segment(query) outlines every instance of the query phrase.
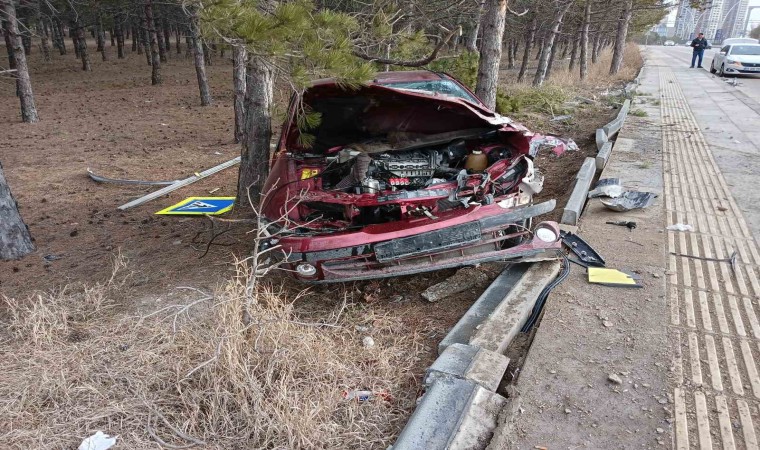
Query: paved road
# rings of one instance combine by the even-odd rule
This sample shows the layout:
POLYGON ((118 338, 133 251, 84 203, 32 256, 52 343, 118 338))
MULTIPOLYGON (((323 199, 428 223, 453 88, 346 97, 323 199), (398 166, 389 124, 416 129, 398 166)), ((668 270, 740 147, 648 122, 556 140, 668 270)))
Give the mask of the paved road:
POLYGON ((760 76, 745 75, 727 79, 739 85, 735 86, 709 73, 708 68, 717 49, 706 51, 703 64, 705 69, 690 69, 691 49, 686 47, 672 47, 650 46, 644 50, 649 65, 656 67, 669 67, 673 72, 673 81, 679 85, 702 133, 721 171, 726 179, 731 193, 738 204, 755 237, 760 238, 760 168, 760 76))

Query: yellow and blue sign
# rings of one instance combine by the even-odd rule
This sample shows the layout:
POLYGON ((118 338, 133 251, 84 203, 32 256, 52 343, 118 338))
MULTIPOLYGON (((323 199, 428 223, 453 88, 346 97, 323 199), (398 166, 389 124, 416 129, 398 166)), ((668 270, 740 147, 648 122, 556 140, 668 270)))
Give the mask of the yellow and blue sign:
POLYGON ((218 215, 229 211, 234 207, 235 197, 190 197, 176 204, 155 213, 161 215, 218 215))

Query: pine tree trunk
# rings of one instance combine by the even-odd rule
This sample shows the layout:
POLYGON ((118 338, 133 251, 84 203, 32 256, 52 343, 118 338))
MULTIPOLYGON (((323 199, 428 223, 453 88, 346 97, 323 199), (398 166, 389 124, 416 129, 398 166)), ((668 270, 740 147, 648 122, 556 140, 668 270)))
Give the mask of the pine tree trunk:
POLYGON ((194 48, 194 40, 191 36, 189 32, 188 33, 185 37, 185 42, 186 46, 185 53, 185 58, 189 57, 192 54, 194 54, 193 50, 194 48))
POLYGON ((213 63, 212 58, 212 50, 211 48, 205 40, 206 39, 202 39, 204 59, 206 66, 212 66, 213 63))
POLYGON ((176 43, 175 41, 177 55, 181 55, 182 54, 181 45, 181 31, 180 26, 177 26, 176 29, 176 43))
POLYGON ((97 31, 98 50, 100 51, 102 57, 102 61, 107 61, 107 57, 105 41, 105 30, 102 23, 102 17, 98 16, 97 31))
MULTIPOLYGON (((17 92, 20 102, 21 108, 22 122, 35 123, 39 121, 38 114, 36 108, 25 55, 19 34, 18 24, 16 18, 16 12, 13 0, 0 0, 3 7, 7 35, 6 40, 9 55, 9 61, 13 53, 12 66, 16 69, 15 73, 17 92)), ((2 214, 0 214, 0 222, 2 222, 2 214)), ((0 208, 0 213, 4 212, 0 208)))
POLYGON ((580 79, 585 80, 588 74, 588 55, 589 31, 591 16, 591 0, 586 0, 584 8, 584 16, 581 30, 580 45, 580 59, 579 63, 580 79))
POLYGON ((599 31, 595 34, 594 41, 592 47, 592 63, 595 64, 599 61, 598 60, 599 54, 601 50, 601 40, 600 33, 599 31))
MULTIPOLYGON (((164 35, 164 46, 167 58, 170 51, 171 51, 171 45, 170 38, 172 34, 171 29, 167 18, 165 14, 162 20, 162 28, 164 35)), ((163 11, 166 13, 166 10, 163 11)))
POLYGON ((78 50, 82 63, 82 71, 91 71, 91 64, 89 54, 88 55, 86 40, 84 30, 84 28, 77 23, 76 28, 77 44, 78 50))
POLYGON ((38 19, 38 25, 37 29, 40 37, 41 42, 40 43, 43 55, 44 62, 50 62, 51 58, 50 54, 50 50, 48 40, 49 36, 47 28, 42 21, 38 19))
POLYGON ((466 47, 468 51, 473 52, 478 51, 477 42, 480 32, 482 18, 485 6, 485 0, 478 0, 478 5, 475 16, 473 26, 466 40, 466 47))
POLYGON ((161 62, 159 53, 158 38, 155 26, 155 22, 153 14, 153 5, 152 0, 146 0, 144 7, 145 18, 145 22, 147 26, 147 31, 150 42, 150 50, 152 70, 152 85, 157 85, 162 83, 160 68, 161 62))
POLYGON ((245 128, 245 106, 246 80, 247 51, 244 45, 233 45, 233 62, 234 66, 233 71, 234 103, 235 127, 234 139, 237 144, 244 140, 245 128))
POLYGON ((138 54, 142 54, 141 50, 141 46, 138 41, 139 39, 137 28, 136 24, 132 24, 131 30, 132 30, 131 36, 132 48, 132 52, 138 52, 138 54))
POLYGON ((562 20, 572 3, 568 3, 568 4, 556 10, 551 30, 546 38, 545 44, 541 53, 541 57, 539 60, 539 65, 533 80, 533 86, 541 86, 545 80, 548 70, 549 64, 549 60, 553 50, 554 42, 562 24, 562 20))
POLYGON ((26 27, 25 25, 24 27, 24 31, 21 32, 21 37, 24 54, 27 56, 31 55, 31 37, 30 33, 26 27))
POLYGON ((568 71, 571 72, 574 70, 577 59, 580 40, 580 31, 573 37, 572 48, 570 55, 570 60, 568 66, 568 71))
POLYGON ((192 17, 190 25, 190 35, 192 43, 193 54, 200 94, 202 106, 206 106, 211 104, 212 100, 208 83, 205 66, 204 49, 198 32, 197 17, 192 17))
POLYGON ((141 25, 140 30, 141 40, 143 51, 146 57, 147 64, 152 66, 152 57, 150 47, 150 41, 148 29, 147 21, 143 13, 141 16, 141 25))
POLYGON ((612 60, 609 73, 613 75, 619 72, 622 67, 625 47, 629 25, 632 15, 633 0, 625 0, 623 9, 619 20, 614 44, 612 60))
POLYGON ((74 54, 75 58, 80 59, 80 48, 78 40, 78 35, 76 31, 77 26, 76 25, 72 23, 72 24, 69 29, 70 36, 72 40, 72 44, 74 49, 74 54))
POLYGON ((67 52, 65 41, 65 36, 62 23, 56 16, 53 20, 52 29, 53 34, 54 38, 57 42, 57 45, 60 55, 65 55, 67 52))
POLYGON ((247 68, 245 115, 246 120, 245 140, 242 146, 238 185, 238 204, 248 204, 248 198, 255 205, 259 203, 263 186, 269 171, 271 130, 274 76, 273 71, 266 61, 259 57, 252 57, 247 68))
POLYGON ((508 53, 508 64, 507 69, 511 70, 515 68, 515 61, 513 49, 514 45, 514 40, 510 39, 508 43, 507 51, 508 53))
POLYGON ((158 50, 160 62, 164 63, 168 61, 167 58, 165 42, 164 37, 164 32, 162 27, 158 24, 162 22, 154 17, 153 21, 154 25, 153 29, 156 34, 156 37, 158 45, 158 50))
POLYGON ((562 49, 560 59, 565 60, 567 57, 570 45, 567 39, 563 39, 560 45, 562 49))
POLYGON ((117 59, 124 59, 124 49, 125 39, 123 25, 121 21, 121 14, 116 14, 114 17, 114 27, 116 36, 117 50, 117 59))
POLYGON ((544 36, 539 39, 538 46, 538 50, 539 50, 536 55, 535 58, 536 61, 540 61, 544 54, 545 44, 546 40, 544 36))
POLYGON ((116 46, 116 42, 115 31, 112 27, 110 30, 109 28, 110 45, 111 47, 116 46))
POLYGON ((499 71, 502 54, 502 43, 505 25, 507 6, 507 0, 488 0, 484 14, 482 26, 483 30, 476 88, 475 94, 493 111, 496 106, 496 97, 498 85, 499 71))
POLYGON ((525 41, 525 46, 521 65, 520 70, 518 76, 518 82, 522 82, 526 73, 527 69, 534 43, 537 25, 537 20, 534 14, 533 20, 531 20, 528 32, 525 41))
POLYGON ((35 249, 28 228, 22 219, 19 213, 17 204, 11 192, 6 179, 5 179, 2 166, 0 163, 0 260, 12 260, 20 258, 34 251, 35 249))

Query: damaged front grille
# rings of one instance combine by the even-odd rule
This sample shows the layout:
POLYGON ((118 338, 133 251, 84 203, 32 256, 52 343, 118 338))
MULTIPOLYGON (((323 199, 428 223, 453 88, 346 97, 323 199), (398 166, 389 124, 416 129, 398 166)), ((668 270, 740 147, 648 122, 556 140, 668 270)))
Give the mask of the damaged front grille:
POLYGON ((377 244, 374 247, 376 259, 380 262, 387 262, 405 257, 410 257, 432 252, 446 250, 459 246, 476 242, 481 239, 481 228, 479 222, 471 222, 437 230, 377 244))

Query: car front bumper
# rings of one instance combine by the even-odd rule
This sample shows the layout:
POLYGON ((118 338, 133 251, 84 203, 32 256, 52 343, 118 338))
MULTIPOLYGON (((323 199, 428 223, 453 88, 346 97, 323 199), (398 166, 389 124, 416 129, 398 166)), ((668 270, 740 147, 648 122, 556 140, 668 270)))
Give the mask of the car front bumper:
POLYGON ((385 236, 377 233, 370 238, 360 233, 349 233, 341 236, 342 245, 336 246, 330 236, 284 237, 276 241, 286 256, 283 267, 292 272, 297 279, 310 283, 345 282, 399 276, 495 261, 514 260, 527 261, 551 259, 557 258, 561 247, 558 225, 554 222, 541 222, 534 229, 544 229, 540 237, 530 236, 522 227, 527 220, 553 210, 556 203, 552 200, 544 203, 507 210, 501 209, 496 205, 480 211, 476 220, 450 220, 437 224, 434 229, 424 226, 410 229, 401 236, 385 236))

